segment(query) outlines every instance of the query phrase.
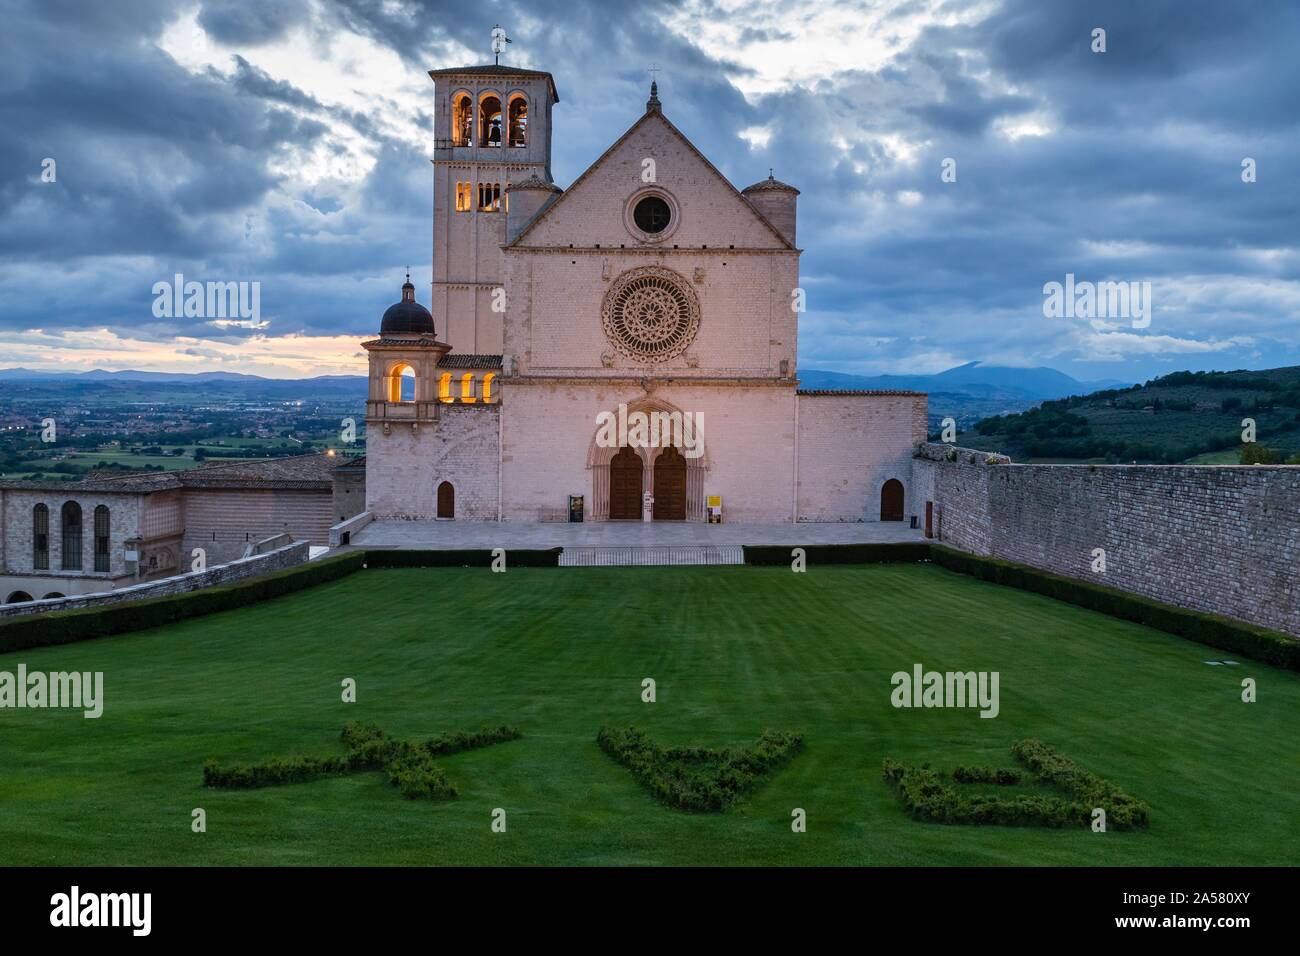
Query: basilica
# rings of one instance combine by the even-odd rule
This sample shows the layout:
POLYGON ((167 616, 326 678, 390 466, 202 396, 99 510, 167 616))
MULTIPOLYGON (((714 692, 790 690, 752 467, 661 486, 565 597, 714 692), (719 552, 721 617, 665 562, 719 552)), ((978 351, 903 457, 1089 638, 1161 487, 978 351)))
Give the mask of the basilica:
POLYGON ((366 509, 372 517, 474 521, 634 520, 755 523, 901 521, 918 513, 912 487, 913 451, 926 438, 927 399, 921 392, 812 391, 799 388, 797 343, 804 298, 796 233, 798 190, 770 175, 739 191, 667 117, 654 83, 642 114, 566 189, 555 183, 550 167, 558 89, 548 72, 495 64, 430 71, 434 94, 433 270, 428 310, 419 303, 409 276, 399 301, 383 314, 378 337, 364 343, 369 363, 365 469, 366 509), (607 425, 639 415, 671 425, 650 434, 607 425))

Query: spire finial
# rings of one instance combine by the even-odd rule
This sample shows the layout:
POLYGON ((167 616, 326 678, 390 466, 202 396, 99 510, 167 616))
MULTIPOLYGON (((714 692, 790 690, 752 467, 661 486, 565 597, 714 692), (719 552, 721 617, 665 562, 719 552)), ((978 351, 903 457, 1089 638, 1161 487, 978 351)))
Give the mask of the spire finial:
POLYGON ((661 106, 657 89, 657 73, 660 69, 657 65, 653 64, 648 69, 652 76, 652 81, 650 89, 650 97, 647 103, 647 112, 652 111, 657 112, 661 106))
POLYGON ((774 169, 771 167, 769 167, 769 180, 773 180, 774 178, 774 169))

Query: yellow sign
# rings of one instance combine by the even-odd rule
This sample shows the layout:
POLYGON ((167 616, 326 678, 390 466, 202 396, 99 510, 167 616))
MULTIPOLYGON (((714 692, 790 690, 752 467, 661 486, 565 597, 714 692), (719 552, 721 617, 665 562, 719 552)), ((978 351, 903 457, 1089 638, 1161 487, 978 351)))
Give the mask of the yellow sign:
POLYGON ((707 496, 707 506, 710 508, 721 508, 721 496, 715 495, 707 496))

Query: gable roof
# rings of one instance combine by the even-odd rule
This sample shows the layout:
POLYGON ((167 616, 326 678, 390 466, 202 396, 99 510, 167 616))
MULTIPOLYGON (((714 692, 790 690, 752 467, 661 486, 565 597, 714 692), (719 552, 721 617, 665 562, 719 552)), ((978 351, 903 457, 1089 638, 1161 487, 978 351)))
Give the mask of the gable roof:
POLYGON ((576 179, 568 188, 556 196, 548 203, 530 220, 513 240, 505 244, 507 248, 518 245, 533 228, 577 191, 579 186, 612 155, 639 129, 653 118, 663 123, 704 165, 777 239, 786 249, 797 251, 795 247, 712 163, 658 108, 648 108, 644 114, 576 179))

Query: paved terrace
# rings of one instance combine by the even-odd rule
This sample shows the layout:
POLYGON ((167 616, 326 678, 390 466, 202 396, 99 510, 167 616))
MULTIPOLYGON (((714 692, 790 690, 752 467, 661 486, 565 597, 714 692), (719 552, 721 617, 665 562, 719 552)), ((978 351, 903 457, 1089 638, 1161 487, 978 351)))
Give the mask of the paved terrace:
POLYGON ((658 522, 612 521, 573 523, 552 523, 379 520, 367 525, 352 536, 351 544, 358 547, 436 550, 510 548, 526 549, 565 548, 647 548, 683 546, 788 545, 920 542, 925 540, 922 530, 909 528, 906 522, 743 524, 708 524, 700 522, 658 522))

